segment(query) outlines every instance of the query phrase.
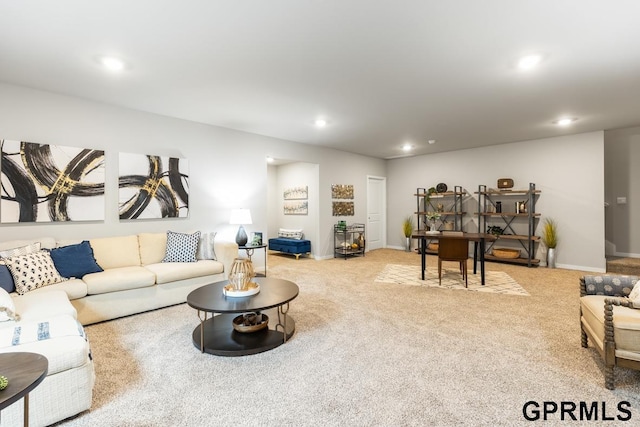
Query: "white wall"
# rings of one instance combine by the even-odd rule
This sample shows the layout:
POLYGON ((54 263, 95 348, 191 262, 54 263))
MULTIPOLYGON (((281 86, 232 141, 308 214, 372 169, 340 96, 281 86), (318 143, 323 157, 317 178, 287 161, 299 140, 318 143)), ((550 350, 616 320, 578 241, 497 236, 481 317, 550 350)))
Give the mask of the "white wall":
POLYGON ((277 237, 279 228, 303 229, 305 238, 311 242, 312 255, 320 257, 319 248, 319 188, 319 164, 296 162, 283 165, 269 167, 269 174, 275 177, 268 177, 273 186, 269 191, 269 225, 268 234, 269 238, 277 237), (283 194, 286 188, 308 186, 308 215, 284 215, 284 203, 283 194))
MULTIPOLYGON (((416 211, 415 190, 419 187, 429 188, 440 182, 446 183, 451 190, 454 185, 460 185, 471 193, 465 203, 465 231, 477 231, 476 209, 478 185, 482 184, 495 188, 498 178, 514 178, 515 189, 526 189, 531 181, 542 192, 536 204, 536 211, 542 213, 542 218, 551 217, 558 221, 560 241, 558 247, 557 265, 561 267, 594 271, 606 271, 604 244, 604 132, 593 132, 582 134, 537 140, 407 158, 390 160, 387 167, 388 185, 388 245, 398 247, 403 247, 401 225, 403 217, 416 211)), ((545 255, 543 249, 539 247, 536 257, 544 261, 545 255)), ((536 234, 541 234, 539 226, 536 234)))
POLYGON ((605 200, 610 205, 605 209, 606 215, 606 240, 613 245, 612 255, 623 256, 640 257, 640 194, 640 127, 631 128, 608 131, 604 132, 605 146, 605 200), (618 203, 618 197, 626 197, 626 204, 618 203))
MULTIPOLYGON (((142 232, 214 230, 225 240, 233 240, 238 227, 228 225, 230 210, 241 206, 251 209, 253 224, 245 227, 248 233, 267 230, 267 171, 266 156, 319 164, 319 242, 318 253, 325 257, 332 256, 331 231, 336 218, 331 216, 330 185, 334 183, 353 183, 356 187, 356 214, 352 221, 364 222, 366 215, 366 175, 386 176, 386 165, 384 160, 308 145, 110 106, 76 98, 0 83, 0 139, 17 140, 85 148, 104 149, 106 158, 106 205, 105 220, 97 223, 31 224, 0 224, 0 240, 47 236, 74 239, 132 234, 142 232), (190 217, 186 219, 120 221, 117 212, 118 152, 149 154, 188 158, 190 170, 190 217)), ((263 260, 256 258, 257 266, 263 260)))

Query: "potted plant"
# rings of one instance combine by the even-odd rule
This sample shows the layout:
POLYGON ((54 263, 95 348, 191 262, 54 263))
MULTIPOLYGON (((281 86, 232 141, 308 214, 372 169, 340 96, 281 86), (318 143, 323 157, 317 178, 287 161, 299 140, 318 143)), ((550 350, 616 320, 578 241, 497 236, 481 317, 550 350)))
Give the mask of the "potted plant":
POLYGON ((547 248, 547 268, 555 268, 556 258, 556 249, 558 242, 557 223, 551 218, 545 218, 543 225, 542 235, 541 238, 542 242, 547 248))
POLYGON ((429 227, 430 231, 437 231, 436 222, 438 220, 441 218, 441 214, 438 212, 428 211, 425 216, 426 219, 429 223, 429 227))
POLYGON ((409 214, 404 220, 402 225, 403 229, 403 233, 406 239, 406 243, 405 250, 408 252, 412 251, 411 250, 411 236, 413 232, 414 226, 413 221, 413 217, 409 214))

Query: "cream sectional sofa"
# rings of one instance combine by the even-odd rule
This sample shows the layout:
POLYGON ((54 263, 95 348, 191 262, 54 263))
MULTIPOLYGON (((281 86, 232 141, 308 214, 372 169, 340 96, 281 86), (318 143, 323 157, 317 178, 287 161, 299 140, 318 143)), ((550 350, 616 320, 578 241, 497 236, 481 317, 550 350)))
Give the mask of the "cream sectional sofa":
MULTIPOLYGON (((48 375, 30 394, 29 401, 29 420, 31 426, 46 426, 74 415, 90 408, 92 399, 92 391, 95 379, 93 362, 88 341, 76 318, 76 311, 63 291, 53 290, 46 293, 30 293, 14 299, 15 311, 20 314, 20 321, 0 321, 0 353, 15 352, 29 352, 43 354, 48 359, 48 375), (50 332, 52 337, 42 340, 27 332, 37 330, 43 323, 50 332), (19 341, 14 337, 16 327, 22 330, 19 341), (18 342, 9 344, 9 340, 18 342)), ((0 426, 4 427, 23 426, 23 405, 21 400, 2 410, 0 426)))
MULTIPOLYGON (((226 279, 232 263, 238 255, 238 245, 234 242, 214 240, 214 250, 217 260, 200 259, 194 263, 163 263, 167 244, 167 233, 143 233, 136 235, 89 239, 96 262, 104 271, 39 288, 28 293, 36 293, 63 290, 77 311, 77 318, 84 325, 90 324, 177 304, 185 302, 188 294, 193 290, 205 284, 226 279)), ((52 238, 4 242, 0 244, 0 250, 40 242, 42 248, 50 249, 80 242, 66 240, 56 241, 52 238)))
MULTIPOLYGON (((27 331, 35 322, 47 322, 52 326, 62 324, 69 326, 72 321, 78 324, 77 334, 58 336, 42 341, 33 341, 13 345, 0 342, 0 352, 25 351, 43 354, 49 361, 48 377, 30 395, 30 425, 49 425, 90 408, 94 379, 94 370, 88 341, 81 326, 186 302, 187 294, 202 285, 226 279, 234 259, 239 255, 237 243, 214 240, 213 247, 216 259, 199 259, 195 262, 162 262, 167 248, 167 233, 143 233, 135 235, 89 239, 96 263, 104 270, 32 290, 23 295, 11 294, 19 320, 0 322, 0 339, 18 326, 27 331)), ((24 246, 37 242, 46 250, 78 243, 80 241, 57 241, 51 237, 42 239, 0 242, 0 250, 24 246)), ((22 405, 17 403, 2 411, 1 425, 15 425, 21 418, 22 405)))

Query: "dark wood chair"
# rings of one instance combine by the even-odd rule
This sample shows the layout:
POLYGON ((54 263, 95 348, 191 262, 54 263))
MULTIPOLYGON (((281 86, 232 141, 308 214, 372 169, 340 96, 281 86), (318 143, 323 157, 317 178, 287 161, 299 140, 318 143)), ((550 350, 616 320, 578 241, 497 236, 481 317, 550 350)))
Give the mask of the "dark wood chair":
POLYGON ((461 273, 465 282, 465 287, 468 287, 467 267, 469 240, 464 238, 439 238, 438 257, 438 269, 439 283, 441 286, 442 274, 442 261, 455 261, 459 262, 461 273))

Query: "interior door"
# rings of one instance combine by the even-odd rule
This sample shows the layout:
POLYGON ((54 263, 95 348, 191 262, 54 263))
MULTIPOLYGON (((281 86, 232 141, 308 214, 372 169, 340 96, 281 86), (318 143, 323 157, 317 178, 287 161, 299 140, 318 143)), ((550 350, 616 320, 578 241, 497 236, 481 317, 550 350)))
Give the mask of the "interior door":
POLYGON ((386 233, 385 229, 386 219, 386 178, 382 177, 367 176, 367 206, 366 251, 383 248, 386 246, 386 233))

